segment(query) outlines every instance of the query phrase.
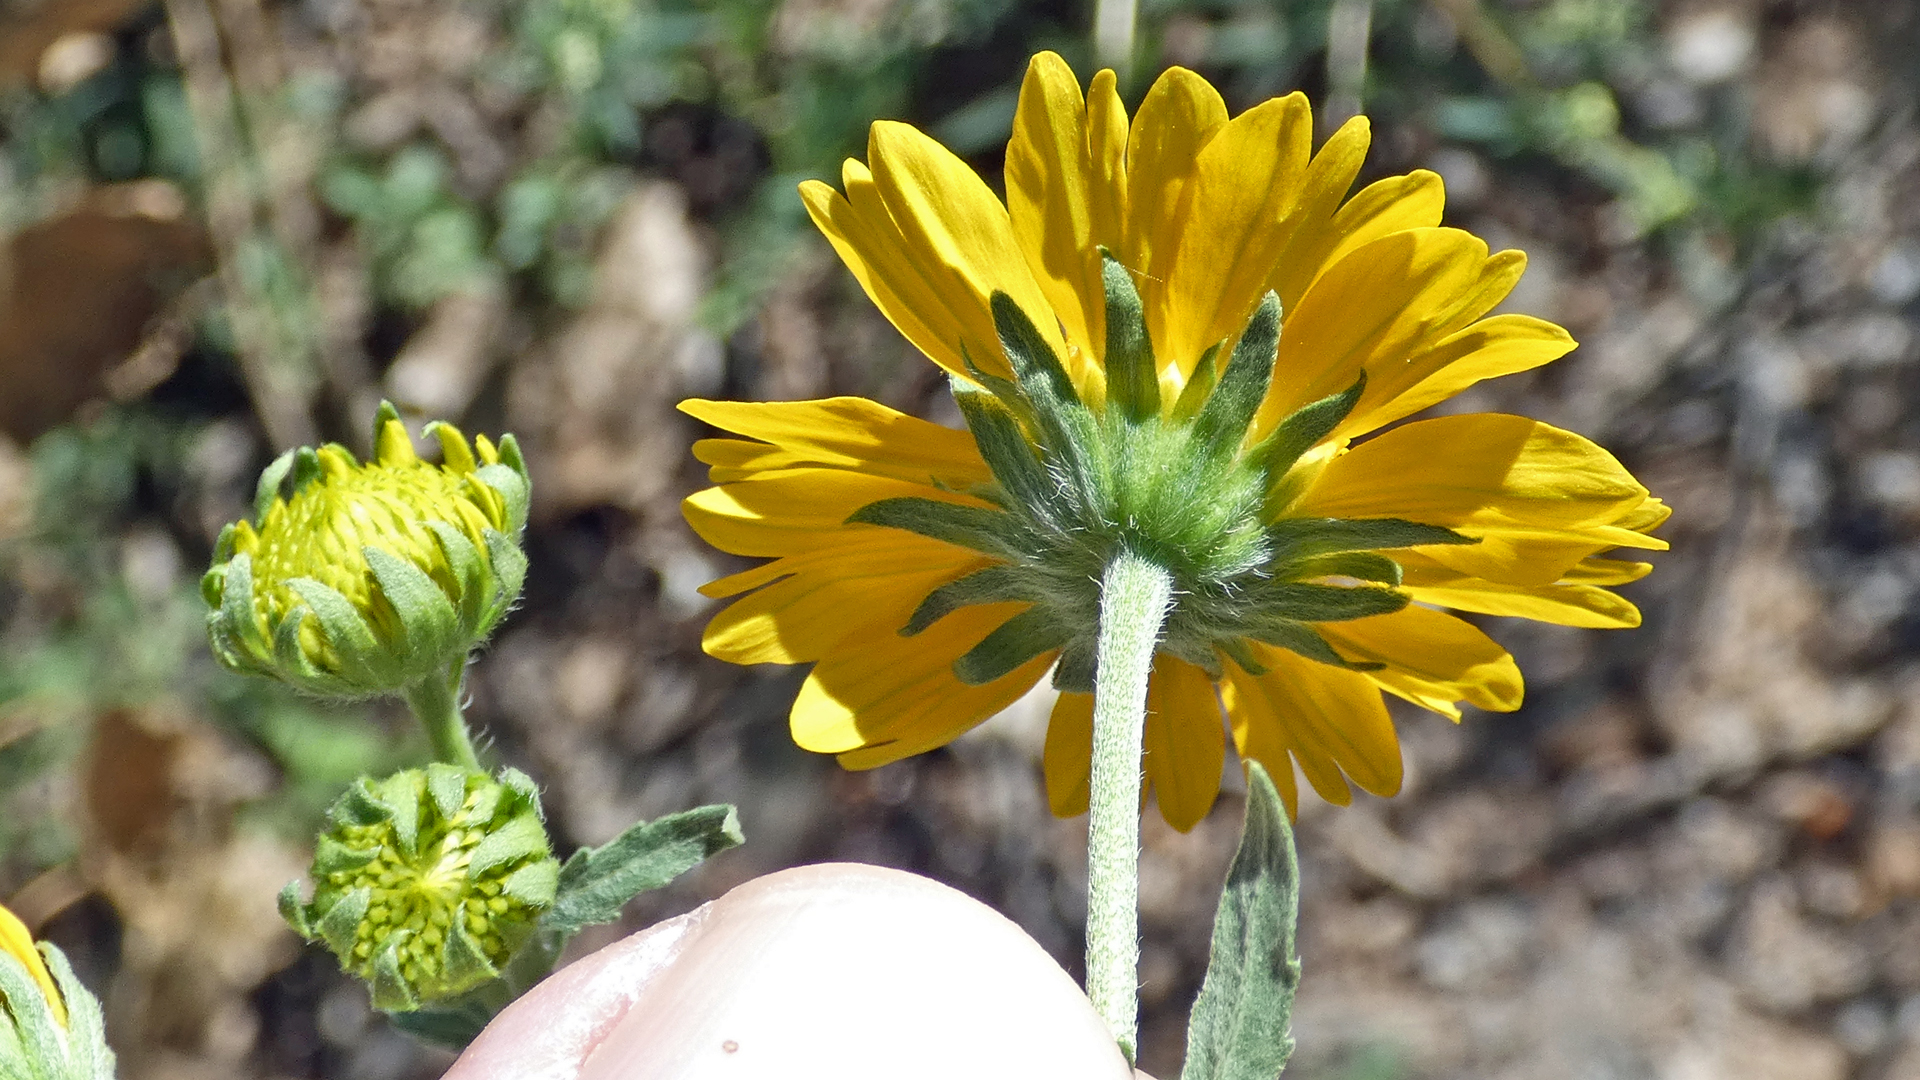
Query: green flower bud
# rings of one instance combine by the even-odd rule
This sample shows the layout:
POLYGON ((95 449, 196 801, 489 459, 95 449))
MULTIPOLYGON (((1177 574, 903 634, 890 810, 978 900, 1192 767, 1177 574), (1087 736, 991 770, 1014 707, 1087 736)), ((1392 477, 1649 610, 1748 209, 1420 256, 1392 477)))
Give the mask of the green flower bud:
POLYGON ((422 770, 408 770, 378 781, 362 778, 332 807, 312 865, 313 898, 303 903, 299 882, 290 883, 279 898, 282 913, 299 934, 330 947, 345 969, 371 984, 375 1007, 398 1013, 445 1001, 499 977, 506 964, 535 931, 539 917, 554 901, 559 873, 542 823, 536 790, 529 777, 509 767, 496 778, 450 765, 434 764, 422 770))
POLYGON ((61 950, 47 943, 35 944, 17 918, 0 906, 0 1077, 23 1080, 113 1080, 115 1057, 105 1042, 101 1010, 96 999, 75 977, 61 950))
POLYGON ((293 451, 275 461, 261 476, 255 503, 257 524, 241 520, 224 528, 201 590, 209 607, 209 637, 215 655, 231 670, 275 678, 322 696, 355 697, 398 691, 432 674, 444 679, 497 625, 519 594, 527 562, 517 543, 527 516, 530 479, 512 435, 496 446, 481 435, 470 445, 458 429, 440 422, 428 426, 443 448, 441 465, 420 461, 394 408, 383 402, 375 424, 376 457, 363 465, 338 444, 293 451))

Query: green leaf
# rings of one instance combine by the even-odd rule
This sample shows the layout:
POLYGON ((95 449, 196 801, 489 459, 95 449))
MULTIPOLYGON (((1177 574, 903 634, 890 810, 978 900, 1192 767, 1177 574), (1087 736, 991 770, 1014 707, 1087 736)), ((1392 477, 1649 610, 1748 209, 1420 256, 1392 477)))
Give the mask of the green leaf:
POLYGON ((977 446, 995 478, 1017 504, 1028 506, 1044 505, 1048 499, 1052 484, 1036 451, 1020 428, 1014 412, 993 395, 962 387, 956 379, 953 394, 977 446))
POLYGON ((1466 545, 1480 542, 1443 527, 1390 518, 1369 519, 1293 518, 1276 522, 1265 531, 1275 551, 1266 565, 1277 577, 1288 577, 1293 564, 1320 556, 1346 551, 1385 550, 1433 545, 1466 545))
POLYGON ((562 934, 571 934, 584 927, 616 921, 624 905, 643 891, 659 888, 711 856, 741 844, 743 840, 735 808, 729 805, 708 805, 636 825, 598 849, 580 849, 562 866, 554 904, 543 916, 541 924, 562 934))
POLYGON ((1364 392, 1368 376, 1362 371, 1353 385, 1345 391, 1305 405, 1283 420, 1254 455, 1262 460, 1270 486, 1277 484, 1306 451, 1325 438, 1350 414, 1364 392))
POLYGON ((1301 972, 1295 948, 1298 907, 1298 866, 1286 811, 1269 775, 1257 761, 1247 761, 1249 790, 1241 843, 1229 871, 1215 920, 1209 966, 1190 1018, 1182 1080, 1275 1080, 1291 1054, 1290 1015, 1301 972))
POLYGON ((1243 332, 1219 381, 1194 422, 1193 440, 1217 457, 1224 457, 1237 451, 1245 432, 1267 392, 1275 364, 1280 333, 1280 302, 1271 290, 1262 300, 1243 332))
POLYGON ((279 495, 283 483, 294 464, 295 452, 290 450, 280 455, 265 468, 258 479, 254 501, 255 523, 263 523, 267 513, 279 495))
POLYGON ((1219 372, 1217 360, 1221 342, 1208 348, 1197 364, 1190 379, 1182 389, 1174 404, 1171 419, 1176 422, 1184 422, 1198 414, 1212 394, 1218 380, 1219 372))
POLYGON ((960 681, 971 686, 983 685, 1005 676, 1039 655, 1062 646, 1070 635, 1045 608, 1035 607, 1015 614, 953 663, 953 671, 960 681))
POLYGON ((1020 549, 1003 536, 1003 529, 1012 519, 998 511, 917 497, 901 497, 876 501, 855 511, 846 521, 901 529, 1003 558, 1014 558, 1020 549))
POLYGON ((916 635, 954 611, 970 605, 1025 599, 1024 577, 1019 568, 1010 564, 997 564, 979 570, 938 587, 926 596, 900 632, 903 637, 916 635))
POLYGON ((1137 423, 1158 415, 1160 408, 1160 391, 1157 367, 1144 319, 1143 307, 1129 271, 1102 248, 1102 268, 1106 307, 1104 363, 1108 379, 1107 393, 1109 403, 1120 408, 1128 419, 1137 423))

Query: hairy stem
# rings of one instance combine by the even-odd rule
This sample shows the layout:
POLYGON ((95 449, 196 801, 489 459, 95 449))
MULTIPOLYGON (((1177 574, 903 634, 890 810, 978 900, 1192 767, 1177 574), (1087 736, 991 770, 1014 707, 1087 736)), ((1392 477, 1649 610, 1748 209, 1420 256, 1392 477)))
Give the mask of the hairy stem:
POLYGON ((457 700, 458 668, 454 673, 430 675, 407 687, 403 695, 409 708, 428 733, 436 760, 473 770, 480 770, 480 765, 457 700))
POLYGON ((1169 609, 1172 582, 1167 570, 1127 552, 1107 566, 1103 577, 1098 631, 1090 792, 1087 948, 1087 992, 1097 1012, 1104 1018, 1130 1061, 1135 1057, 1137 1040, 1138 876, 1143 739, 1147 688, 1155 649, 1169 609))

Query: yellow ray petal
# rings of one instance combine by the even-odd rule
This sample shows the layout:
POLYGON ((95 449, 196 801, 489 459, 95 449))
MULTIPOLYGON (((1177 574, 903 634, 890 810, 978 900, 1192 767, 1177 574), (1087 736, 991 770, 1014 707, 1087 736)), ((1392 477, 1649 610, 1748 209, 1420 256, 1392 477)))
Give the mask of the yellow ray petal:
POLYGON ((1601 586, 1614 586, 1640 580, 1653 570, 1652 564, 1642 562, 1597 558, 1588 558, 1571 568, 1562 579, 1568 583, 1601 586))
POLYGON ((1383 663, 1385 669, 1362 673, 1383 688, 1425 708, 1459 719, 1457 701, 1464 700, 1488 711, 1511 711, 1519 707, 1523 694, 1523 679, 1511 655, 1475 627, 1459 618, 1414 605, 1399 612, 1343 622, 1316 624, 1316 628, 1341 655, 1352 661, 1383 663))
MULTIPOLYGON (((1126 234, 1123 248, 1115 256, 1132 271, 1146 311, 1152 314, 1161 308, 1168 272, 1174 258, 1187 190, 1198 154, 1228 121, 1226 106, 1217 91, 1196 73, 1176 66, 1163 73, 1145 95, 1129 131, 1126 158, 1126 234)), ((1151 315, 1150 331, 1159 326, 1159 316, 1151 315)))
POLYGON ((709 620, 701 645, 710 656, 736 663, 799 663, 819 660, 852 632, 874 625, 899 630, 930 591, 988 563, 974 552, 895 530, 874 530, 894 534, 880 543, 836 546, 800 559, 782 560, 800 568, 795 573, 733 603, 709 620))
POLYGON ((1531 586, 1494 582, 1461 572, 1411 551, 1394 555, 1404 571, 1403 589, 1416 602, 1484 614, 1527 618, 1560 625, 1597 628, 1631 628, 1641 625, 1640 611, 1630 602, 1602 587, 1563 580, 1551 584, 1531 586))
MULTIPOLYGON (((874 190, 871 175, 862 163, 847 160, 842 174, 849 194, 843 195, 821 181, 804 181, 799 189, 808 213, 878 308, 913 345, 950 374, 967 375, 966 365, 960 349, 965 321, 917 266, 902 256, 899 232, 874 190)), ((986 370, 1003 374, 999 351, 973 358, 986 370)))
POLYGON ((1022 255, 1006 210, 976 173, 939 143, 905 123, 875 122, 870 131, 868 160, 878 192, 900 233, 903 257, 915 264, 938 293, 955 298, 950 309, 962 320, 959 345, 986 370, 991 362, 1005 365, 988 306, 991 293, 1002 290, 1028 315, 1080 385, 1088 373, 1074 370, 1059 331, 1059 323, 1022 255))
POLYGON ((1228 663, 1220 689, 1239 757, 1261 761, 1273 778, 1290 814, 1297 814, 1297 786, 1294 775, 1296 759, 1321 798, 1342 806, 1351 800, 1350 788, 1330 760, 1320 754, 1303 754, 1292 732, 1288 717, 1281 715, 1255 678, 1235 664, 1228 663))
POLYGON ((1300 406, 1346 390, 1364 369, 1370 380, 1359 406, 1362 410, 1407 388, 1412 380, 1406 370, 1407 358, 1423 353, 1482 315, 1509 292, 1525 260, 1515 251, 1488 256, 1485 244, 1470 234, 1456 229, 1420 229, 1393 233, 1349 254, 1318 278, 1286 320, 1270 391, 1255 422, 1256 439, 1300 406))
POLYGON ((1581 436, 1523 417, 1498 414, 1468 414, 1414 422, 1389 430, 1334 459, 1288 511, 1288 516, 1359 518, 1394 517, 1453 528, 1473 537, 1501 533, 1607 537, 1625 534, 1613 543, 1632 543, 1647 539, 1614 524, 1648 498, 1648 493, 1609 452, 1581 436))
POLYGON ((1147 695, 1144 740, 1144 770, 1163 817, 1177 830, 1187 832, 1208 814, 1217 796, 1224 759, 1224 729, 1214 685, 1203 670, 1163 652, 1155 656, 1147 695))
MULTIPOLYGON (((1384 797, 1398 793, 1403 777, 1401 754, 1395 731, 1377 687, 1364 675, 1308 660, 1287 650, 1251 643, 1266 673, 1251 680, 1250 691, 1257 687, 1289 733, 1289 740, 1310 779, 1326 771, 1317 761, 1324 758, 1365 790, 1384 797), (1312 759, 1317 767, 1304 767, 1312 759)), ((1336 794, 1344 794, 1344 782, 1336 787, 1336 794)))
POLYGON ((1398 366, 1375 365, 1369 368, 1370 383, 1364 399, 1333 434, 1333 438, 1354 438, 1410 415, 1457 394, 1481 380, 1533 369, 1566 355, 1577 345, 1563 327, 1526 315, 1504 314, 1485 318, 1451 334, 1398 366))
POLYGON ((1045 740, 1044 765, 1047 792, 1051 812, 1058 817, 1067 818, 1087 813, 1090 801, 1090 763, 1092 734, 1093 694, 1064 692, 1059 695, 1050 717, 1045 740))
POLYGON ((972 497, 919 484, 836 469, 802 469, 702 490, 682 500, 683 515, 697 534, 717 548, 739 555, 771 557, 799 553, 842 542, 852 532, 880 527, 845 522, 857 510, 882 498, 917 497, 984 507, 991 505, 972 497))
POLYGON ((1161 367, 1178 370, 1183 383, 1207 348, 1239 333, 1258 302, 1289 234, 1280 225, 1296 201, 1311 149, 1311 118, 1305 95, 1297 93, 1255 106, 1220 129, 1196 157, 1184 212, 1177 218, 1176 250, 1168 268, 1165 298, 1158 312, 1148 307, 1148 325, 1161 367))
POLYGON ((4 906, 0 906, 0 951, 23 965, 50 1004, 58 1022, 64 1027, 68 1020, 64 1001, 26 926, 4 906))
POLYGON ((1303 177, 1296 204, 1281 225, 1287 239, 1269 272, 1267 287, 1278 293, 1284 313, 1290 313, 1309 284, 1324 268, 1326 257, 1344 238, 1336 223, 1340 206, 1364 160, 1370 141, 1370 124, 1364 116, 1355 116, 1342 125, 1312 157, 1303 177))
POLYGON ((1090 156, 1086 108, 1075 76, 1058 54, 1044 52, 1032 57, 1023 82, 1005 163, 1007 205, 1014 233, 1041 288, 1063 325, 1067 340, 1096 355, 1104 336, 1104 297, 1097 245, 1118 246, 1119 234, 1099 231, 1118 223, 1110 219, 1096 224, 1092 202, 1093 166, 1090 156))
POLYGON ((1384 178, 1367 186, 1338 209, 1329 225, 1311 232, 1304 230, 1300 241, 1289 253, 1287 262, 1277 267, 1271 287, 1278 292, 1286 311, 1291 311, 1316 279, 1352 252, 1385 236, 1405 230, 1438 226, 1442 219, 1445 192, 1440 178, 1430 171, 1417 170, 1407 175, 1384 178))
POLYGON ((992 478, 971 435, 901 413, 865 398, 841 397, 821 400, 792 402, 731 402, 690 399, 679 403, 680 410, 716 427, 764 441, 756 453, 745 450, 758 444, 712 438, 695 443, 695 458, 715 467, 711 480, 721 484, 743 478, 755 469, 782 469, 815 465, 843 468, 920 483, 964 488, 989 482, 992 478))
POLYGON ((982 686, 966 686, 951 672, 953 662, 1000 624, 1026 606, 1023 602, 965 607, 911 639, 886 628, 869 627, 847 637, 815 667, 796 698, 790 717, 794 741, 807 750, 841 755, 840 762, 850 768, 871 768, 943 745, 1013 702, 1033 686, 1055 658, 1044 654, 1001 679, 982 686))

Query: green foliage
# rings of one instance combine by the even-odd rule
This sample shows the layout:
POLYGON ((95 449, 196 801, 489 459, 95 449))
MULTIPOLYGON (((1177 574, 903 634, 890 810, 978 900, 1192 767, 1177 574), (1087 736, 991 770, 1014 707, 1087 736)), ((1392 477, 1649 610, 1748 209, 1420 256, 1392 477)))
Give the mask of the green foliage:
POLYGON ((1290 1015, 1302 972, 1295 948, 1299 885, 1298 868, 1288 816, 1271 779, 1257 761, 1248 760, 1248 801, 1240 846, 1230 867, 1215 920, 1209 966, 1189 1020, 1186 1057, 1180 1080, 1272 1080, 1279 1075, 1291 1053, 1290 1015))

